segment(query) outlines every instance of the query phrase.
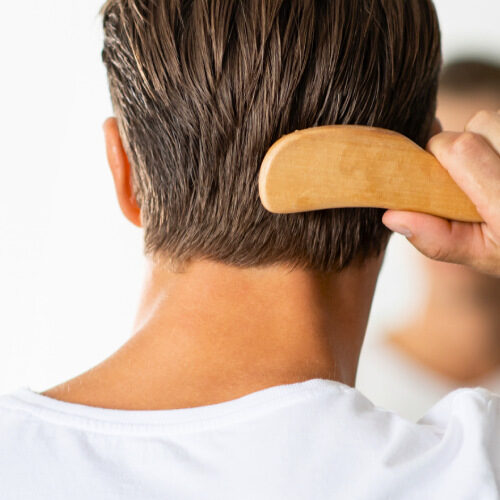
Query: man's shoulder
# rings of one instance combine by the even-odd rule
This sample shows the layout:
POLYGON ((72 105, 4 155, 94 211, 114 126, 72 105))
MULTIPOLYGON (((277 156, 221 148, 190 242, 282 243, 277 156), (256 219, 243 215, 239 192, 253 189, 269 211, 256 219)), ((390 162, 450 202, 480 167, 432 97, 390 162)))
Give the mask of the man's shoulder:
POLYGON ((459 423, 465 429, 476 427, 480 425, 484 431, 491 433, 492 437, 496 437, 500 446, 500 395, 495 393, 484 387, 477 386, 475 387, 463 387, 455 389, 449 392, 432 406, 417 422, 421 425, 432 425, 438 428, 444 428, 451 423, 459 423))

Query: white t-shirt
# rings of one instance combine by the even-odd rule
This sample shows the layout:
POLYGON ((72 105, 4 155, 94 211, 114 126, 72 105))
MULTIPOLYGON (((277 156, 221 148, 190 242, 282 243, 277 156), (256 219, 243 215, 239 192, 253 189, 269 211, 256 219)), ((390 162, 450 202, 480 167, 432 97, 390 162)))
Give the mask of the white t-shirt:
POLYGON ((491 500, 500 498, 500 396, 482 388, 458 389, 446 395, 416 423, 374 405, 357 390, 338 382, 318 378, 296 383, 269 387, 233 400, 201 407, 166 410, 137 411, 105 409, 58 401, 24 388, 0 397, 0 499, 5 500, 106 500, 110 499, 131 500, 230 500, 417 499, 472 499, 491 500))

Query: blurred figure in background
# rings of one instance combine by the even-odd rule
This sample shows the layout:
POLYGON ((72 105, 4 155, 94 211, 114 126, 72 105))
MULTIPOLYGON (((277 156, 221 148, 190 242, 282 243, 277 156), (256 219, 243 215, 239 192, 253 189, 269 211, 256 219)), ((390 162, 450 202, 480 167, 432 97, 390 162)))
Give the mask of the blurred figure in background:
MULTIPOLYGON (((368 368, 360 374, 358 388, 365 391, 378 405, 392 409, 413 420, 418 420, 441 396, 458 387, 469 386, 482 386, 500 394, 500 279, 480 274, 463 266, 434 261, 416 253, 415 259, 426 276, 428 293, 423 306, 415 317, 401 328, 387 333, 379 344, 367 350, 360 366, 367 360, 368 368)), ((483 61, 462 59, 445 66, 441 75, 437 115, 441 122, 444 130, 463 131, 466 123, 479 109, 500 110, 500 65, 483 61)))
POLYGON ((445 66, 441 72, 438 100, 438 109, 437 114, 445 130, 463 131, 466 123, 480 109, 487 109, 498 110, 500 106, 500 63, 488 62, 475 59, 461 59, 445 66))

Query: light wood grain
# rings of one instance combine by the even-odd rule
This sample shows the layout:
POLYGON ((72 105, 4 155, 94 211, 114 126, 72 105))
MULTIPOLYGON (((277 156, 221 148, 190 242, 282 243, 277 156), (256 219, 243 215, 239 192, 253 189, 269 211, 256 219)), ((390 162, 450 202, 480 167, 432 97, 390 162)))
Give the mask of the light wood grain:
POLYGON ((263 160, 259 176, 259 193, 262 203, 267 210, 277 213, 292 213, 331 208, 350 207, 373 207, 423 212, 454 220, 476 222, 482 220, 472 203, 439 163, 436 158, 399 133, 379 128, 348 125, 329 125, 299 130, 282 137, 271 146, 263 160))

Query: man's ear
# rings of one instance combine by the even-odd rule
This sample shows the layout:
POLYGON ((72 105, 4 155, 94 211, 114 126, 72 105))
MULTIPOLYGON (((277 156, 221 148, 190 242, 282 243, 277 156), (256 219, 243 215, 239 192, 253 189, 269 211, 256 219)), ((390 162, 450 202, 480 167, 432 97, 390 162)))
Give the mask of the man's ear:
POLYGON ((116 118, 112 117, 106 120, 103 125, 105 137, 107 157, 113 178, 118 201, 121 209, 126 218, 136 226, 141 227, 140 209, 133 193, 132 186, 131 168, 119 134, 118 126, 116 118))

